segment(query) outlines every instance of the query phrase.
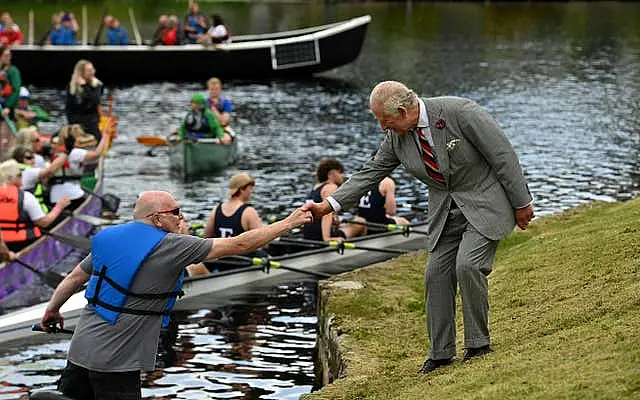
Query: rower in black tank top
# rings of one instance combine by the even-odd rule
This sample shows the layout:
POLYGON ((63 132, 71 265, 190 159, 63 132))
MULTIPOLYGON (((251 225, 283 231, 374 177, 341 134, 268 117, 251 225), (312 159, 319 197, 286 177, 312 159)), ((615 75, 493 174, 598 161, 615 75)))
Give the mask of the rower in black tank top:
POLYGON ((379 188, 369 191, 359 199, 357 215, 369 222, 376 223, 391 224, 396 222, 392 219, 387 217, 385 207, 385 197, 380 193, 379 188))
POLYGON ((245 232, 244 228, 242 226, 242 215, 244 211, 250 205, 246 203, 239 207, 232 216, 226 216, 222 211, 222 204, 218 205, 215 216, 214 237, 218 238, 231 237, 237 236, 245 232))
MULTIPOLYGON (((303 227, 303 237, 308 240, 323 241, 322 232, 322 226, 321 224, 322 218, 314 219, 313 223, 309 224, 305 224, 303 227)), ((307 201, 319 202, 323 202, 321 195, 322 190, 327 183, 323 183, 315 189, 311 190, 307 197, 307 201)), ((331 226, 331 237, 341 237, 346 238, 343 232, 336 228, 337 227, 331 226)))

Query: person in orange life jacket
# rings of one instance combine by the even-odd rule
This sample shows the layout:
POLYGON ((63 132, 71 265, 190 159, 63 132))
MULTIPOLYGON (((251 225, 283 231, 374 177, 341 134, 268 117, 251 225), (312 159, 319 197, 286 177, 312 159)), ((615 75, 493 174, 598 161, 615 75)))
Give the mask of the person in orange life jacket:
POLYGON ((234 174, 229 183, 227 194, 229 199, 218 205, 214 208, 209 217, 204 232, 204 237, 210 238, 215 237, 229 237, 236 236, 246 231, 259 228, 263 225, 255 208, 247 204, 250 199, 255 185, 255 181, 252 177, 245 173, 234 174))
POLYGON ((197 93, 191 96, 191 109, 184 118, 177 132, 180 138, 190 139, 207 138, 215 137, 217 143, 223 143, 224 136, 224 132, 219 122, 211 110, 206 105, 206 100, 204 94, 197 93))
POLYGON ((65 110, 68 124, 80 124, 84 131, 96 137, 98 141, 101 139, 101 133, 99 127, 99 111, 100 101, 103 90, 103 85, 101 81, 97 79, 95 75, 96 71, 92 63, 86 60, 81 60, 76 63, 67 91, 66 106, 65 110))
POLYGON ((205 239, 179 233, 183 217, 178 202, 167 192, 151 191, 141 193, 136 202, 133 214, 134 221, 102 229, 93 237, 91 254, 72 270, 58 286, 48 304, 40 323, 44 330, 55 324, 64 325, 59 311, 61 306, 88 281, 85 293, 89 303, 82 311, 69 346, 67 365, 58 384, 58 390, 72 399, 111 399, 140 398, 140 371, 154 371, 158 339, 161 327, 167 323, 168 316, 175 302, 186 266, 206 260, 249 252, 268 243, 291 229, 311 221, 310 214, 297 209, 282 221, 229 238, 205 239), (117 290, 112 281, 121 287, 117 290))
MULTIPOLYGON (((317 181, 313 188, 307 197, 307 202, 321 202, 336 191, 340 185, 344 184, 344 167, 340 162, 334 159, 328 158, 321 161, 318 166, 316 172, 317 181)), ((364 226, 355 224, 344 224, 337 227, 332 215, 328 214, 310 224, 304 226, 303 231, 304 239, 321 241, 336 240, 340 241, 357 236, 362 235, 364 231, 364 226)), ((365 222, 362 218, 356 217, 355 219, 361 222, 365 222)))
POLYGON ((22 189, 22 172, 16 160, 11 159, 0 164, 0 227, 3 239, 11 251, 18 251, 37 240, 42 235, 38 227, 45 228, 51 225, 54 221, 70 203, 67 197, 61 198, 59 202, 46 216, 38 202, 33 194, 22 189))
POLYGON ((43 168, 35 167, 35 155, 31 149, 23 146, 15 147, 11 157, 18 162, 22 171, 22 189, 31 192, 36 197, 44 213, 49 213, 48 202, 48 192, 44 189, 47 183, 47 179, 52 176, 57 171, 65 165, 68 156, 64 153, 60 154, 51 164, 43 168))
POLYGON ((45 153, 44 147, 39 135, 37 127, 33 126, 19 129, 17 138, 15 136, 14 147, 24 147, 32 150, 34 154, 34 159, 35 163, 33 167, 38 168, 43 168, 47 167, 49 163, 42 154, 45 153))
POLYGON ((80 185, 80 180, 83 176, 84 172, 84 165, 92 162, 98 159, 107 147, 109 139, 108 135, 104 135, 94 150, 89 150, 78 147, 78 144, 89 139, 93 139, 90 135, 86 135, 79 125, 72 125, 63 127, 55 139, 56 147, 54 152, 53 163, 60 153, 67 153, 68 159, 62 168, 56 171, 53 176, 49 178, 50 190, 50 203, 55 204, 65 195, 71 199, 70 209, 74 210, 81 205, 85 198, 85 194, 80 185))

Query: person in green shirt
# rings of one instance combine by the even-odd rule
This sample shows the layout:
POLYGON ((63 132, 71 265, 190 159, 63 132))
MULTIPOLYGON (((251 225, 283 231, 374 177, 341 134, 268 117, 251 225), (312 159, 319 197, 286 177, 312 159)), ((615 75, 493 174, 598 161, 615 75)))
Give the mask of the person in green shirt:
POLYGON ((38 122, 43 120, 47 122, 51 120, 50 116, 43 109, 38 106, 30 104, 30 94, 27 88, 21 86, 19 93, 19 98, 18 103, 14 111, 17 130, 31 126, 38 128, 38 122))
POLYGON ((0 105, 2 105, 2 117, 8 116, 11 110, 15 108, 17 104, 19 95, 19 90, 21 86, 21 76, 19 71, 11 62, 11 49, 5 45, 0 45, 0 105))
POLYGON ((178 131, 178 136, 183 139, 216 138, 217 143, 221 143, 224 137, 224 131, 215 115, 206 105, 206 98, 202 93, 196 93, 191 98, 191 108, 185 117, 178 131))

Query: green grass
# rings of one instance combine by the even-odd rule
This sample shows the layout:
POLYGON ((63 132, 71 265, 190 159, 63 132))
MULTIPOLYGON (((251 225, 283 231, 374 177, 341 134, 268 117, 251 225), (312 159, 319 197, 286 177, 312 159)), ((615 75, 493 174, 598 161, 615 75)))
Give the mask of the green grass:
MULTIPOLYGON (((640 198, 630 202, 610 204, 595 203, 536 221, 526 231, 515 233, 501 242, 490 279, 490 326, 495 354, 463 364, 457 362, 425 377, 416 374, 426 357, 428 345, 423 300, 425 252, 416 253, 340 276, 339 280, 357 280, 366 284, 363 290, 333 291, 327 306, 328 312, 335 314, 337 327, 343 335, 343 354, 347 362, 347 376, 302 399, 308 400, 333 399, 615 399, 640 398, 640 198)), ((462 358, 462 315, 458 296, 458 361, 462 358)))

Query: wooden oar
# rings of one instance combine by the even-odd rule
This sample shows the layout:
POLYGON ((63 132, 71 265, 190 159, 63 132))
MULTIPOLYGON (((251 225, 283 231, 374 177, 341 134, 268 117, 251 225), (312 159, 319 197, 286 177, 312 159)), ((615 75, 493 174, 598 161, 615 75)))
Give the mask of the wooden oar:
POLYGON ((102 200, 102 204, 104 208, 111 212, 116 213, 119 207, 121 199, 117 196, 108 193, 103 195, 99 195, 93 191, 81 185, 82 190, 89 194, 94 196, 102 200))
POLYGON ((169 142, 167 138, 159 136, 145 135, 141 136, 136 137, 137 142, 142 144, 146 146, 156 147, 161 146, 168 146, 169 142))
POLYGON ((352 242, 332 240, 328 241, 319 241, 303 239, 297 239, 281 237, 277 240, 287 243, 306 245, 336 248, 340 254, 346 249, 348 250, 355 249, 373 251, 400 255, 412 251, 407 249, 386 249, 363 246, 359 246, 355 243, 352 242))
POLYGON ((44 283, 48 286, 55 289, 58 285, 64 278, 64 277, 52 271, 47 270, 43 271, 39 270, 27 263, 21 260, 16 258, 16 259, 12 261, 18 264, 29 270, 38 276, 41 280, 44 283))

